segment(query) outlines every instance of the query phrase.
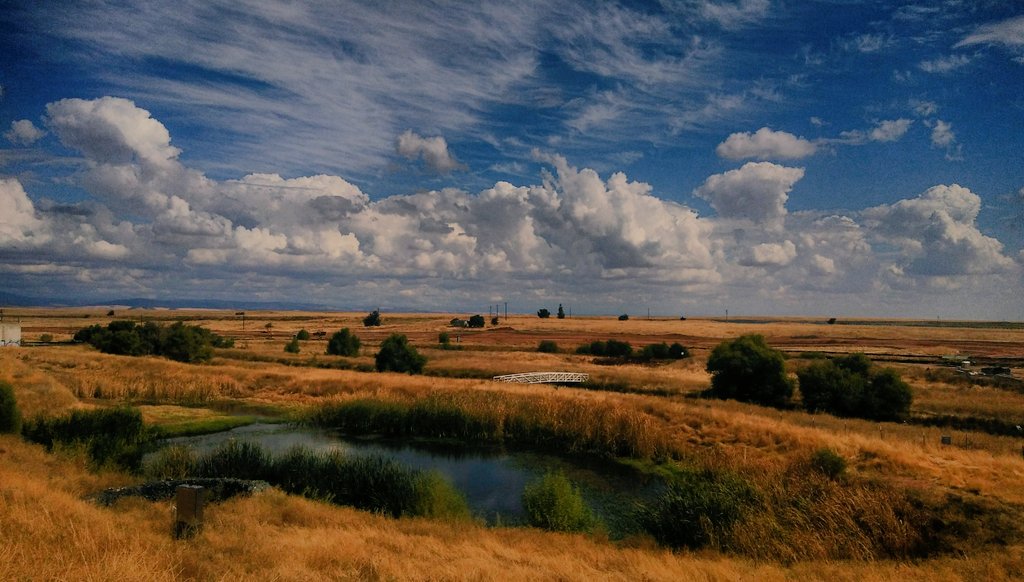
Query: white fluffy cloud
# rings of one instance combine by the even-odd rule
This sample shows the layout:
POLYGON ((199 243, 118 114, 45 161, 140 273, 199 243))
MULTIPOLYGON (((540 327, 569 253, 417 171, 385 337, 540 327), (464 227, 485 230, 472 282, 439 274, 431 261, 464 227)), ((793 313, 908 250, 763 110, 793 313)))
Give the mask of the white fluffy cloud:
POLYGON ((430 169, 441 174, 445 174, 457 169, 462 169, 464 166, 456 160, 449 150, 446 140, 441 136, 427 137, 422 137, 408 129, 398 137, 396 147, 397 152, 408 159, 416 159, 421 158, 430 169))
POLYGON ((162 124, 151 117, 149 112, 136 106, 132 101, 122 98, 104 97, 97 100, 65 99, 47 105, 47 123, 55 131, 66 146, 82 152, 89 160, 101 164, 123 164, 137 161, 144 165, 163 167, 179 156, 180 150, 170 145, 170 134, 162 124))
POLYGON ((880 121, 869 133, 869 137, 872 141, 885 142, 890 142, 897 141, 904 136, 913 122, 912 120, 900 118, 902 119, 880 121))
POLYGON ((814 154, 817 150, 817 145, 805 139, 783 131, 774 131, 767 127, 763 127, 752 134, 748 132, 739 132, 731 134, 726 140, 717 146, 716 151, 718 156, 734 160, 753 158, 764 160, 771 159, 797 159, 807 157, 814 154))
POLYGON ((31 120, 24 119, 11 122, 11 130, 4 133, 4 137, 12 143, 20 145, 29 145, 33 144, 46 135, 46 132, 36 127, 31 120))
POLYGON ((863 216, 880 241, 897 245, 900 249, 900 256, 896 258, 900 271, 911 275, 936 276, 954 276, 988 274, 1006 272, 1014 268, 1014 262, 1003 254, 1003 245, 997 240, 982 234, 975 223, 981 207, 981 199, 968 189, 955 184, 932 187, 916 198, 903 200, 891 205, 884 205, 864 210, 863 216))
POLYGON ((804 176, 804 169, 787 167, 768 162, 748 162, 741 168, 710 176, 703 184, 694 191, 695 195, 709 202, 719 215, 725 218, 748 219, 758 224, 777 220, 786 214, 785 204, 794 184, 804 176))
POLYGON ((36 245, 47 241, 49 237, 44 222, 37 217, 34 205, 28 197, 19 181, 12 179, 6 179, 0 178, 0 245, 36 245))
POLYGON ((797 250, 796 245, 792 242, 787 240, 780 243, 763 243, 753 246, 745 256, 740 259, 739 264, 746 266, 771 267, 782 267, 787 265, 795 259, 797 255, 797 250))

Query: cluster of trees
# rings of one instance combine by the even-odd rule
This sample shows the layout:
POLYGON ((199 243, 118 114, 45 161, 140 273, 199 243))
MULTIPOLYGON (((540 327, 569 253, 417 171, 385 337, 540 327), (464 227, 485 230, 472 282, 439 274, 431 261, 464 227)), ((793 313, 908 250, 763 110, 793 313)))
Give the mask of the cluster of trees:
MULTIPOLYGON (((544 319, 549 318, 551 314, 547 308, 540 308, 537 313, 538 317, 544 319)), ((559 304, 557 312, 557 319, 564 319, 566 316, 563 306, 559 304)))
POLYGON ((187 325, 181 322, 165 327, 152 322, 140 324, 130 321, 119 320, 110 322, 106 327, 97 324, 80 330, 74 336, 75 341, 87 343, 105 353, 134 356, 155 355, 166 357, 173 360, 191 363, 211 360, 213 347, 233 347, 233 339, 224 338, 202 327, 187 325))
POLYGON ((634 352, 633 347, 627 342, 610 339, 606 341, 596 341, 579 346, 576 351, 577 354, 590 355, 605 357, 631 358, 644 361, 668 359, 681 359, 689 357, 689 351, 679 343, 667 344, 663 342, 644 346, 639 352, 634 352))
MULTIPOLYGON (((380 349, 375 357, 375 366, 378 371, 389 371, 415 374, 421 373, 427 361, 408 341, 407 337, 403 334, 393 333, 382 342, 380 349)), ((328 343, 326 353, 332 355, 351 357, 358 356, 361 346, 361 340, 347 328, 343 328, 332 335, 328 343)))
MULTIPOLYGON (((895 370, 876 367, 864 354, 852 354, 828 360, 816 362, 798 371, 799 387, 804 408, 813 412, 824 412, 842 417, 855 417, 876 420, 896 420, 906 415, 912 402, 912 391, 895 370)), ((789 406, 795 388, 794 383, 786 373, 783 353, 769 347, 762 335, 744 335, 734 340, 723 342, 713 350, 708 360, 706 369, 713 374, 710 395, 720 398, 733 399, 774 407, 789 406)))
MULTIPOLYGON (((454 318, 448 323, 453 327, 466 328, 481 328, 485 327, 486 321, 482 315, 478 314, 469 317, 468 319, 454 318)), ((498 324, 498 318, 494 317, 492 320, 492 325, 498 324)))

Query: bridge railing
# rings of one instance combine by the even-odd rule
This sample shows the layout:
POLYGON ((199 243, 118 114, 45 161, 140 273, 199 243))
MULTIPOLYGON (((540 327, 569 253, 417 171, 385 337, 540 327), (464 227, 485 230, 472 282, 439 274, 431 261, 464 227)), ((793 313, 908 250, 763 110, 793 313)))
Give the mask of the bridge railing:
POLYGON ((589 379, 589 375, 584 373, 566 372, 530 372, 496 376, 492 377, 494 381, 510 383, 541 384, 539 383, 580 383, 585 382, 589 379))

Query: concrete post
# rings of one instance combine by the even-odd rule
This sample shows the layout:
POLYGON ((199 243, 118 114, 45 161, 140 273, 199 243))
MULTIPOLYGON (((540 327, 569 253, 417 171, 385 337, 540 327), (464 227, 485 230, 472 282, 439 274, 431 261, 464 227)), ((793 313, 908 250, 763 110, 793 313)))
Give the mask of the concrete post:
POLYGON ((205 498, 205 488, 201 486, 181 485, 176 488, 176 502, 175 521, 173 530, 175 539, 191 538, 201 529, 203 522, 203 513, 205 498))

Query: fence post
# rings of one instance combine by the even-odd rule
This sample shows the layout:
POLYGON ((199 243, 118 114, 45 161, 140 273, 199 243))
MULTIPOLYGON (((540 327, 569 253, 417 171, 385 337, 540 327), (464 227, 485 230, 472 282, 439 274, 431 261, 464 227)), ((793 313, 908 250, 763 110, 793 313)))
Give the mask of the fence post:
POLYGON ((205 498, 205 488, 201 486, 189 485, 179 485, 176 489, 176 500, 175 521, 173 529, 173 534, 175 539, 189 538, 195 535, 201 528, 203 524, 203 513, 205 498))

